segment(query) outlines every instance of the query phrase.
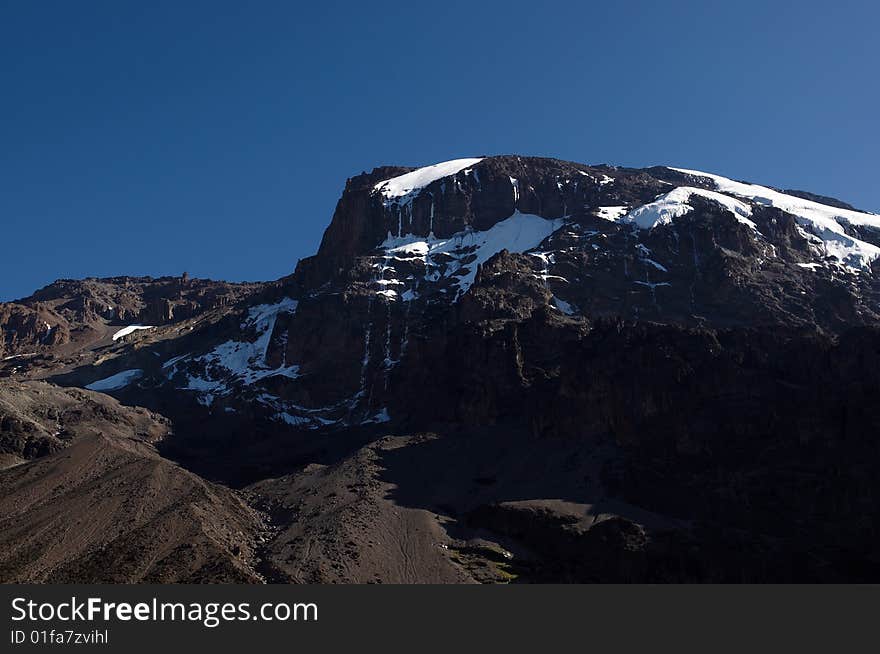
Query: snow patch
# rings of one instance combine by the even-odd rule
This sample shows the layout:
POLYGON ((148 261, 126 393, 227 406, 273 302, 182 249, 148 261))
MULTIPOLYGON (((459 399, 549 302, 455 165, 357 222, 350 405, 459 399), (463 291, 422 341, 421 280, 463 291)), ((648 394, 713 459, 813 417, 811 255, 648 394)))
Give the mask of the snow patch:
POLYGON ((624 216, 630 209, 626 206, 602 206, 597 208, 597 216, 603 219, 615 222, 624 216))
POLYGON ((154 326, 142 325, 130 325, 123 328, 113 334, 112 339, 114 341, 118 340, 138 330, 150 329, 154 326))
POLYGON ((423 188, 438 180, 455 174, 480 162, 483 158, 464 158, 443 162, 422 168, 381 182, 375 185, 374 190, 382 194, 386 201, 386 205, 395 200, 401 203, 415 195, 423 188))
POLYGON ((85 386, 86 390, 103 391, 117 390, 127 386, 134 381, 143 376, 143 370, 139 369, 129 369, 108 377, 91 383, 85 386))
POLYGON ((745 203, 720 193, 692 187, 678 187, 656 199, 655 201, 637 208, 620 218, 620 222, 633 224, 640 229, 649 230, 659 225, 670 224, 673 220, 694 210, 688 202, 695 195, 714 201, 733 214, 741 222, 758 231, 755 223, 749 218, 752 214, 751 207, 745 203))
POLYGON ((664 272, 668 272, 668 269, 666 267, 652 259, 648 258, 640 258, 640 261, 644 263, 652 266, 658 270, 664 272))
POLYGON ((570 316, 576 314, 577 310, 569 303, 555 296, 554 295, 553 301, 556 308, 563 313, 570 316))
POLYGON ((168 360, 162 364, 162 369, 167 369, 172 367, 176 364, 190 356, 190 354, 185 354, 173 358, 168 360))
POLYGON ((275 419, 280 420, 291 426, 301 427, 309 429, 313 429, 329 425, 335 424, 335 421, 329 420, 316 416, 309 416, 305 417, 292 414, 285 411, 282 411, 275 415, 275 419))
POLYGON ((763 186, 735 181, 721 176, 694 170, 679 168, 670 168, 682 173, 707 178, 713 182, 717 190, 723 193, 749 199, 754 203, 777 208, 795 216, 800 225, 808 229, 823 242, 824 254, 834 257, 849 267, 860 269, 869 268, 872 261, 880 257, 880 247, 851 236, 846 233, 845 226, 850 225, 880 230, 880 216, 863 212, 838 208, 790 195, 763 186))
POLYGON ((398 298, 398 294, 396 291, 388 289, 384 289, 376 292, 377 295, 383 296, 390 300, 394 301, 398 298))
POLYGON ((19 354, 7 356, 2 359, 4 361, 13 360, 17 358, 23 358, 27 357, 34 356, 38 353, 34 352, 33 353, 19 354))

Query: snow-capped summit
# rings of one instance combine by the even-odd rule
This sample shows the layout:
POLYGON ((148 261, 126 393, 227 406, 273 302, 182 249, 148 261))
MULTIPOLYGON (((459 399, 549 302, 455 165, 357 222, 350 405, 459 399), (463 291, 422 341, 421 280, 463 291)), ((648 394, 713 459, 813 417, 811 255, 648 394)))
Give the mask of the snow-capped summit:
MULTIPOLYGON (((372 581, 378 569, 400 569, 375 553, 390 531, 395 553, 402 542, 431 565, 414 567, 442 571, 446 579, 490 580, 507 578, 479 556, 486 536, 516 542, 532 558, 518 570, 529 579, 726 580, 775 570, 785 580, 798 565, 804 579, 846 578, 856 568, 875 570, 876 535, 864 526, 876 488, 880 328, 880 217, 810 193, 774 189, 683 168, 632 169, 529 157, 465 158, 420 168, 382 167, 349 179, 316 255, 299 262, 294 273, 274 283, 233 285, 182 278, 60 282, 14 305, 0 305, 0 376, 14 377, 0 408, 25 417, 5 420, 18 435, 5 442, 15 457, 66 446, 68 422, 102 392, 168 416, 161 449, 179 461, 242 488, 283 524, 267 546, 267 569, 302 581, 330 574, 372 581), (59 407, 28 408, 17 380, 33 377, 80 388, 59 407), (345 566, 313 561, 317 550, 345 566), (704 576, 707 559, 724 574, 704 576), (462 542, 461 557, 446 554, 462 542)), ((145 430, 140 409, 120 419, 120 429, 145 430)), ((97 404, 97 416, 113 415, 112 404, 97 404)), ((33 387, 33 398, 56 397, 33 387)), ((126 468, 112 463, 113 480, 126 468)))

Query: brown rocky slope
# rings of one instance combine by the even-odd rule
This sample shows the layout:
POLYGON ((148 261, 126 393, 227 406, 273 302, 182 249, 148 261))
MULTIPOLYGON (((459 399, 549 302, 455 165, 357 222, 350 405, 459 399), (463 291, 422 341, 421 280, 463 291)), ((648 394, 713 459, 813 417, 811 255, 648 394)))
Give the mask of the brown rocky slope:
POLYGON ((155 442, 169 434, 169 421, 145 410, 121 405, 105 395, 73 389, 62 389, 40 382, 1 382, 0 387, 0 440, 6 468, 0 471, 0 580, 7 582, 43 582, 68 583, 80 581, 124 583, 143 582, 254 582, 262 579, 254 569, 257 540, 262 529, 260 517, 230 490, 210 484, 163 458, 155 451, 155 442))

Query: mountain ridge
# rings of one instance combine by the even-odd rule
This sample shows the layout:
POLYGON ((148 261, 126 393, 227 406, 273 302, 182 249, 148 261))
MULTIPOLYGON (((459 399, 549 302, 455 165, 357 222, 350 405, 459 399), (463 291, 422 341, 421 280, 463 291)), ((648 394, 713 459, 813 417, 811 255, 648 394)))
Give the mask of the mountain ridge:
MULTIPOLYGON (((174 433, 157 444, 161 455, 216 483, 241 489, 253 506, 271 516, 274 533, 253 565, 277 581, 820 581, 878 577, 873 519, 880 416, 871 399, 880 389, 880 218, 805 192, 793 194, 687 169, 591 166, 545 158, 505 156, 455 160, 423 168, 383 167, 349 178, 318 251, 277 282, 243 285, 170 279, 133 282, 130 320, 88 313, 92 337, 59 345, 41 342, 38 356, 20 356, 26 343, 0 364, 0 378, 45 379, 61 386, 101 388, 125 404, 143 406, 170 419, 174 433), (142 325, 152 306, 189 306, 142 325), (392 525, 390 543, 381 539, 383 521, 392 525)), ((67 311, 71 323, 85 316, 75 283, 51 310, 67 311)), ((98 279, 80 295, 102 297, 98 279)))

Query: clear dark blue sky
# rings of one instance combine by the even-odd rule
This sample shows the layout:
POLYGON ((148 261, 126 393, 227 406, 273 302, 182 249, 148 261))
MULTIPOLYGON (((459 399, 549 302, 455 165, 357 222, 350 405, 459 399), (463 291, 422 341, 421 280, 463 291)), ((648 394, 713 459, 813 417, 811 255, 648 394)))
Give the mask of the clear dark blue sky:
POLYGON ((462 156, 504 153, 539 154, 584 162, 639 166, 667 163, 837 196, 868 210, 880 211, 878 172, 880 97, 877 40, 878 2, 673 2, 345 2, 29 2, 0 2, 0 301, 25 295, 57 278, 127 274, 179 274, 239 280, 278 278, 315 250, 347 176, 381 164, 419 165, 462 156))

